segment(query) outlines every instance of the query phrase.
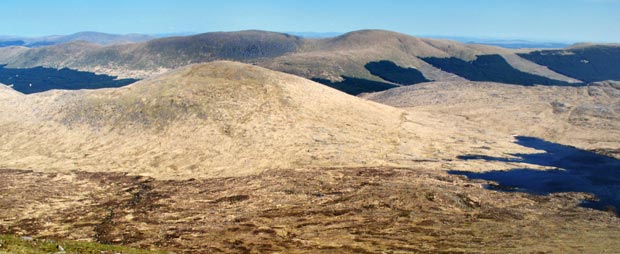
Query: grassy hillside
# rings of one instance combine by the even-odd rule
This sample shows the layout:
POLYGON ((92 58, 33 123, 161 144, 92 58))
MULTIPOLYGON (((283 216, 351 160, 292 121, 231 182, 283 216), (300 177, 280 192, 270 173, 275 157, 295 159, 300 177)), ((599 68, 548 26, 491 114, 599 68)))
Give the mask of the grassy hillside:
POLYGON ((57 241, 53 240, 35 239, 20 237, 12 235, 0 235, 0 254, 48 254, 52 253, 75 254, 112 254, 116 253, 133 254, 163 254, 169 252, 150 250, 138 249, 119 246, 107 245, 90 242, 70 241, 63 240, 57 241), (59 246, 64 250, 65 251, 60 250, 59 246))
POLYGON ((473 61, 479 55, 497 54, 503 56, 511 66, 525 72, 566 81, 571 79, 515 55, 515 51, 493 46, 463 44, 454 41, 418 38, 403 34, 380 30, 360 30, 332 38, 308 39, 286 34, 262 31, 218 32, 181 37, 175 37, 152 40, 147 42, 123 45, 101 46, 84 43, 72 43, 18 51, 14 49, 0 48, 0 63, 4 63, 11 67, 28 67, 43 66, 57 68, 69 68, 124 77, 143 78, 189 64, 220 60, 233 60, 256 64, 272 69, 310 78, 327 79, 333 81, 341 80, 343 76, 382 82, 387 81, 373 74, 364 66, 369 63, 387 60, 405 69, 409 68, 419 70, 427 80, 462 80, 462 78, 443 71, 419 59, 420 57, 457 58, 467 61, 473 61))
POLYGON ((305 40, 299 37, 281 33, 258 31, 243 31, 239 32, 215 32, 183 37, 172 37, 153 40, 141 43, 105 46, 105 47, 83 42, 74 42, 46 47, 35 48, 12 54, 13 49, 0 49, 0 63, 4 63, 11 67, 23 68, 41 66, 57 68, 68 68, 99 73, 104 73, 116 76, 138 78, 144 78, 154 74, 159 74, 171 69, 194 63, 201 63, 218 60, 234 60, 250 62, 263 58, 271 58, 296 51, 303 46, 305 40), (2 53, 6 51, 11 53, 2 53))
MULTIPOLYGON (((415 112, 426 111, 439 118, 449 118, 455 116, 451 124, 459 125, 466 119, 487 130, 495 130, 510 135, 521 135, 538 137, 547 140, 588 150, 598 149, 602 151, 620 151, 620 82, 599 82, 577 87, 555 86, 510 86, 500 83, 468 82, 432 82, 410 86, 405 86, 365 96, 365 98, 392 106, 415 109, 415 112)), ((463 126, 459 128, 464 130, 470 127, 463 126)))
POLYGON ((204 64, 186 66, 163 75, 118 88, 72 91, 55 91, 19 96, 6 89, 0 91, 0 125, 7 131, 0 132, 4 144, 0 149, 0 168, 28 168, 36 166, 46 170, 69 170, 78 168, 91 171, 124 171, 128 169, 148 175, 169 178, 247 175, 271 168, 287 168, 295 166, 338 166, 379 165, 409 163, 420 155, 420 145, 414 142, 402 144, 398 141, 402 138, 408 141, 419 139, 414 133, 415 124, 409 123, 399 110, 351 96, 309 80, 251 65, 232 62, 213 62, 204 64), (402 124, 411 125, 411 128, 401 129, 402 124))
POLYGON ((305 41, 300 37, 281 33, 277 33, 258 31, 243 31, 232 33, 220 32, 203 34, 187 37, 179 37, 165 38, 148 42, 144 45, 145 50, 153 54, 160 53, 174 53, 178 57, 182 57, 215 60, 219 59, 234 60, 247 60, 259 58, 274 57, 298 50, 305 41))

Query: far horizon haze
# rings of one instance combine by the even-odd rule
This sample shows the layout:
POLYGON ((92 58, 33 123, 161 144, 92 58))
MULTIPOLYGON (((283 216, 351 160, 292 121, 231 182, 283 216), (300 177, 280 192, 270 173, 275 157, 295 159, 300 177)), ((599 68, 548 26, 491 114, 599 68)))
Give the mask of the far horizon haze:
POLYGON ((514 1, 476 0, 468 1, 448 0, 422 1, 418 0, 402 1, 395 0, 378 2, 365 0, 318 1, 290 1, 276 0, 260 1, 232 0, 221 2, 190 0, 182 1, 160 0, 137 0, 133 1, 111 0, 72 1, 68 0, 51 1, 35 0, 2 2, 3 15, 6 21, 0 24, 0 35, 27 36, 31 37, 58 34, 69 34, 82 31, 92 31, 121 34, 134 33, 150 34, 183 33, 197 33, 217 31, 234 31, 251 29, 321 33, 334 32, 346 32, 363 29, 384 29, 417 36, 465 37, 502 39, 515 39, 564 42, 620 42, 620 0, 528 0, 514 1))

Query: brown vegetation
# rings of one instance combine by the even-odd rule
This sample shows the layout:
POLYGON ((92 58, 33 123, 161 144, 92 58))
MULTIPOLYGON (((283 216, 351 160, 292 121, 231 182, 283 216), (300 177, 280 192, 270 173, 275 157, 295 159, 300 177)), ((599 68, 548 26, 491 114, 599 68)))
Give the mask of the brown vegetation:
POLYGON ((254 253, 275 252, 298 253, 453 253, 597 253, 612 252, 617 249, 617 233, 620 229, 620 220, 612 214, 576 207, 583 194, 570 193, 547 196, 496 192, 482 188, 482 182, 472 182, 461 177, 424 169, 386 168, 300 168, 283 170, 270 170, 257 175, 243 177, 165 181, 119 173, 87 173, 83 172, 47 173, 13 170, 0 170, 0 197, 0 232, 39 237, 73 239, 168 250, 180 253, 254 253))

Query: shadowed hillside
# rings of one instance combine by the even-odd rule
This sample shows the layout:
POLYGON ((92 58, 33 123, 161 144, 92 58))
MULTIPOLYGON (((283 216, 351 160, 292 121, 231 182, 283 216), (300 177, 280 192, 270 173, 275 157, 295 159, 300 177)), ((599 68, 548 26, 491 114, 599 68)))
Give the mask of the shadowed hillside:
POLYGON ((296 50, 303 45, 304 40, 299 37, 285 34, 259 31, 243 31, 229 33, 219 32, 183 37, 172 37, 148 41, 148 42, 123 45, 115 45, 104 47, 77 42, 27 50, 23 52, 13 53, 18 50, 14 48, 0 48, 0 63, 8 63, 8 67, 28 67, 43 66, 57 68, 67 67, 72 69, 103 73, 124 77, 142 78, 193 63, 200 63, 218 60, 228 60, 251 61, 261 58, 271 58, 296 50), (65 45, 74 45, 77 47, 70 47, 65 45))
POLYGON ((426 79, 422 73, 416 69, 412 68, 403 68, 389 61, 379 61, 377 62, 371 62, 365 65, 365 67, 370 73, 383 79, 387 81, 402 85, 408 85, 431 81, 426 79))
POLYGON ((517 70, 508 64, 505 59, 498 55, 480 55, 476 60, 469 62, 456 58, 437 58, 433 57, 429 58, 423 58, 423 60, 438 68, 458 75, 472 81, 488 81, 512 84, 525 85, 556 85, 560 86, 583 85, 578 83, 570 83, 527 73, 517 70))
MULTIPOLYGON (((466 61, 474 61, 477 56, 494 54, 499 55, 512 67, 522 72, 567 82, 580 82, 520 57, 516 52, 523 52, 493 46, 462 44, 454 41, 418 38, 393 32, 378 30, 361 30, 331 38, 315 39, 308 39, 286 34, 260 31, 222 32, 201 34, 192 36, 157 39, 142 43, 101 47, 82 43, 73 43, 33 49, 22 49, 18 47, 0 48, 0 63, 8 64, 8 67, 30 67, 43 66, 57 68, 65 67, 78 70, 102 73, 122 77, 143 78, 189 64, 221 60, 232 60, 246 62, 312 79, 328 80, 333 83, 341 82, 346 77, 363 80, 390 83, 398 83, 402 81, 367 70, 366 66, 371 62, 391 61, 404 73, 393 73, 401 78, 421 80, 420 74, 428 80, 451 81, 464 80, 464 78, 441 70, 420 59, 429 57, 446 58, 454 57, 466 61), (413 69, 421 72, 410 77, 409 72, 413 69)), ((343 91, 354 89, 348 85, 345 81, 343 91)))
POLYGON ((0 64, 0 83, 8 84, 14 89, 22 93, 27 94, 42 92, 55 89, 75 90, 84 89, 94 89, 116 87, 121 87, 138 81, 134 79, 117 79, 115 77, 104 75, 96 75, 92 73, 72 70, 64 68, 59 70, 51 68, 35 67, 36 68, 16 69, 7 68, 0 64))
POLYGON ((399 87, 390 83, 383 82, 363 79, 343 76, 341 81, 332 81, 327 79, 315 78, 311 79, 314 81, 325 85, 349 94, 354 95, 358 95, 364 93, 369 93, 382 91, 397 87, 399 87))
POLYGON ((345 76, 377 81, 385 81, 369 72, 365 67, 368 63, 388 60, 403 68, 414 68, 421 72, 426 79, 433 80, 463 80, 463 78, 453 74, 445 72, 423 61, 419 58, 431 57, 446 58, 453 57, 467 61, 475 60, 478 55, 485 55, 494 54, 501 55, 513 67, 524 72, 569 82, 577 81, 549 70, 545 67, 535 64, 520 57, 512 50, 491 46, 468 44, 462 44, 454 41, 418 38, 393 32, 380 30, 363 30, 351 32, 337 37, 316 40, 303 51, 281 56, 269 61, 259 63, 270 68, 306 77, 328 79, 332 81, 340 81, 342 76, 345 76))
POLYGON ((525 54, 518 54, 522 57, 537 63, 544 65, 557 72, 569 76, 588 82, 592 82, 608 80, 620 80, 620 45, 584 45, 560 50, 550 50, 536 51, 525 54))

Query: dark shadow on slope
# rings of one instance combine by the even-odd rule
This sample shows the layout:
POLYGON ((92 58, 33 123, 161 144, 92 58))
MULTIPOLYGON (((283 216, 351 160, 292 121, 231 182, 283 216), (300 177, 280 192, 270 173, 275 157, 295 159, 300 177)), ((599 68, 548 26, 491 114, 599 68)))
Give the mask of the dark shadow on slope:
POLYGON ((12 85, 13 89, 22 93, 27 94, 42 92, 54 89, 74 90, 85 89, 94 89, 120 87, 128 85, 137 81, 137 79, 117 79, 113 76, 103 75, 98 75, 93 73, 73 70, 65 68, 61 69, 57 69, 40 67, 19 69, 5 68, 5 65, 0 65, 0 83, 7 85, 12 85))
POLYGON ((543 65, 554 71, 589 83, 592 82, 607 80, 620 80, 620 47, 616 46, 593 46, 591 47, 577 48, 558 50, 548 50, 536 51, 525 54, 518 54, 522 57, 538 64, 543 65))
POLYGON ((611 210, 620 211, 620 160, 569 146, 554 143, 536 138, 519 136, 516 143, 523 146, 545 151, 544 153, 530 154, 512 154, 515 158, 501 158, 478 155, 470 155, 460 156, 459 159, 470 160, 480 159, 489 161, 512 162, 519 162, 557 168, 553 170, 515 169, 508 171, 495 171, 480 173, 461 171, 452 171, 448 173, 464 175, 471 179, 480 179, 497 182, 500 187, 495 189, 524 192, 541 195, 564 192, 581 192, 593 194, 599 200, 595 201, 584 201, 581 206, 601 210, 611 210))
POLYGON ((326 79, 314 78, 311 80, 325 85, 349 94, 354 95, 358 95, 363 93, 377 92, 387 90, 398 86, 392 84, 364 79, 342 76, 343 81, 338 82, 334 82, 326 79))
POLYGON ((381 61, 373 62, 366 63, 365 67, 370 73, 383 79, 384 80, 398 84, 405 85, 409 85, 432 81, 425 78, 423 74, 418 70, 414 68, 404 68, 397 65, 393 62, 385 60, 381 61))
POLYGON ((458 58, 435 58, 437 57, 421 58, 426 62, 445 71, 458 75, 472 81, 480 81, 495 82, 520 85, 542 85, 565 86, 583 86, 586 84, 578 83, 572 83, 551 79, 541 76, 535 75, 517 70, 509 64, 506 61, 501 55, 479 55, 475 61, 468 62, 458 58))

